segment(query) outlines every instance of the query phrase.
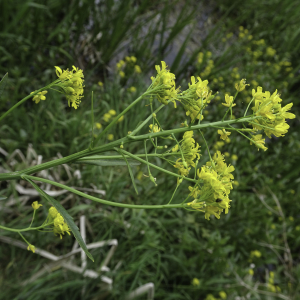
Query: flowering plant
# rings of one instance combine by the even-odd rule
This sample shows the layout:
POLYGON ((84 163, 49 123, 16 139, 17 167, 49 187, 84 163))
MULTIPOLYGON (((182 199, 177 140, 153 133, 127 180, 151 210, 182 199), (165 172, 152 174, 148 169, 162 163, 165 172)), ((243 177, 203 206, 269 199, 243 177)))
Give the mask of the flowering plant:
MULTIPOLYGON (((168 70, 166 63, 162 61, 161 66, 156 66, 157 75, 151 78, 151 83, 148 89, 119 114, 112 109, 102 118, 108 124, 98 135, 94 134, 93 93, 91 102, 92 106, 91 112, 92 134, 89 146, 84 150, 77 153, 16 172, 0 174, 0 180, 16 180, 23 179, 29 182, 51 206, 47 217, 43 224, 37 227, 31 227, 32 221, 29 228, 17 229, 0 226, 4 230, 18 232, 28 245, 28 250, 35 251, 35 247, 24 238, 22 232, 33 230, 51 231, 62 239, 63 234, 72 232, 87 255, 92 259, 75 223, 63 206, 39 187, 34 181, 47 183, 69 191, 78 195, 102 204, 126 208, 139 209, 162 209, 181 208, 204 213, 205 219, 209 220, 212 214, 218 219, 224 211, 226 215, 230 208, 230 201, 229 195, 232 188, 234 167, 226 164, 224 155, 218 150, 212 157, 202 130, 206 128, 211 128, 217 131, 223 140, 227 140, 229 135, 235 132, 240 134, 246 138, 259 149, 267 150, 263 133, 270 137, 274 135, 278 137, 284 136, 289 127, 285 119, 295 118, 294 114, 287 111, 292 107, 292 103, 282 107, 280 97, 277 93, 263 92, 261 87, 252 90, 252 99, 245 110, 244 115, 238 118, 233 118, 232 111, 239 92, 243 91, 247 85, 244 78, 235 85, 236 92, 234 96, 226 96, 223 105, 227 108, 222 120, 214 122, 203 122, 205 113, 218 93, 213 94, 208 85, 208 81, 192 75, 188 90, 182 91, 175 85, 175 75, 168 70), (113 164, 116 157, 126 163, 135 190, 137 191, 129 157, 147 166, 149 179, 156 185, 156 180, 151 173, 152 167, 177 179, 174 192, 168 203, 161 205, 139 205, 118 203, 91 196, 60 183, 31 175, 35 173, 62 164, 77 163, 98 164, 102 159, 108 160, 110 156, 102 156, 98 154, 113 150, 119 154, 111 157, 113 164), (138 126, 122 138, 114 141, 108 133, 112 127, 123 119, 125 114, 143 100, 147 101, 151 111, 148 117, 140 122, 138 126), (181 104, 190 121, 185 120, 178 128, 167 129, 162 127, 158 117, 160 109, 172 102, 176 110, 181 104), (177 190, 184 180, 189 181, 189 185, 186 199, 178 204, 171 204, 177 190), (143 142, 145 151, 144 155, 136 155, 125 150, 126 145, 133 142, 143 142), (175 168, 171 171, 148 162, 148 156, 163 158, 175 168), (200 165, 201 147, 206 147, 210 159, 200 165), (158 145, 166 138, 174 143, 171 149, 167 150, 162 154, 156 151, 166 149, 166 145, 158 145), (108 134, 109 143, 98 146, 96 145, 105 134, 108 134), (196 142, 194 138, 194 132, 199 132, 202 137, 202 143, 196 142), (151 154, 147 153, 147 141, 153 145, 155 152, 151 154), (145 134, 138 134, 146 125, 150 127, 145 134), (182 138, 178 140, 175 136, 183 134, 182 138), (155 109, 157 100, 161 105, 155 109), (248 113, 253 102, 252 113, 248 113), (189 176, 193 167, 193 176, 189 176)), ((0 117, 0 122, 11 111, 30 98, 37 104, 42 100, 46 100, 46 94, 49 89, 65 94, 69 105, 77 109, 83 97, 83 71, 73 66, 72 71, 63 70, 59 67, 55 67, 58 79, 46 86, 32 93, 20 101, 0 117)), ((35 201, 32 205, 33 210, 33 221, 36 211, 42 205, 35 201)), ((96 128, 102 129, 102 125, 96 122, 96 128)), ((124 67, 122 63, 118 68, 124 67)))

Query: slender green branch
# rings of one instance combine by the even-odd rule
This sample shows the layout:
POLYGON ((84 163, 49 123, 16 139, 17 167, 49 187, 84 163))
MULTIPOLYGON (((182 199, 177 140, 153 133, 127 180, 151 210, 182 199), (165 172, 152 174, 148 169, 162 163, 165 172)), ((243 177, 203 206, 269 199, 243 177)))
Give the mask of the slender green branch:
POLYGON ((260 117, 243 117, 238 119, 234 120, 221 121, 209 123, 204 123, 196 125, 189 127, 185 127, 153 133, 148 133, 143 135, 135 136, 128 136, 123 138, 101 146, 96 147, 92 150, 86 149, 84 150, 66 157, 51 161, 35 166, 16 172, 0 174, 0 181, 5 180, 20 179, 22 174, 31 174, 47 169, 63 164, 70 163, 86 156, 101 153, 106 151, 111 150, 115 147, 118 147, 122 144, 130 143, 130 142, 143 140, 155 137, 169 136, 173 133, 182 133, 189 130, 194 130, 212 127, 215 126, 223 126, 231 124, 238 123, 248 122, 255 119, 260 117))
POLYGON ((53 85, 57 82, 57 80, 44 87, 25 97, 17 103, 7 111, 0 117, 0 121, 2 120, 11 112, 16 108, 22 104, 30 98, 34 97, 34 96, 40 92, 50 88, 53 85))
MULTIPOLYGON (((112 206, 125 208, 140 209, 151 209, 172 208, 182 208, 186 206, 186 205, 181 204, 165 205, 134 205, 130 204, 118 203, 106 200, 91 196, 82 192, 78 191, 75 189, 59 183, 46 179, 33 176, 25 175, 22 177, 27 178, 33 180, 51 184, 58 187, 69 191, 73 193, 83 197, 99 203, 112 206)), ((39 229, 39 227, 38 227, 34 229, 39 229)), ((33 228, 29 229, 33 231, 33 228)), ((11 230, 14 231, 19 231, 17 230, 11 230)))
MULTIPOLYGON (((130 157, 139 161, 150 166, 159 170, 167 174, 180 178, 182 178, 182 176, 178 174, 174 173, 159 167, 144 160, 122 149, 119 150, 130 157)), ((197 182, 196 180, 186 177, 184 177, 185 180, 193 182, 197 182)))
POLYGON ((0 229, 1 229, 14 232, 22 232, 34 230, 38 230, 43 228, 47 226, 48 224, 46 225, 42 225, 38 227, 34 227, 21 229, 14 229, 10 228, 0 225, 0 229))

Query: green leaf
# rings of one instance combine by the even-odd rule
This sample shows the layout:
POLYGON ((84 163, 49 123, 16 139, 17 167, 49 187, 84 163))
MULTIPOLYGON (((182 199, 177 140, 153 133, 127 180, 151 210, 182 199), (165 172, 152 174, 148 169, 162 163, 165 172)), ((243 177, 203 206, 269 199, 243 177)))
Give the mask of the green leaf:
POLYGON ((0 82, 0 98, 1 96, 1 95, 4 90, 8 77, 8 73, 6 73, 3 77, 1 81, 0 82))
POLYGON ((67 224, 81 247, 89 258, 94 262, 94 260, 92 256, 89 252, 80 234, 79 229, 74 222, 73 219, 59 202, 50 196, 42 190, 33 182, 24 175, 23 178, 25 179, 32 184, 32 185, 48 202, 53 205, 62 216, 67 224))
POLYGON ((8 198, 4 196, 0 196, 0 201, 3 200, 7 199, 8 198))
POLYGON ((87 158, 82 158, 72 163, 86 164, 102 166, 115 166, 128 165, 135 166, 140 165, 140 162, 134 161, 136 160, 131 160, 129 159, 125 161, 121 159, 103 159, 103 157, 99 156, 99 158, 96 156, 92 156, 87 158))
POLYGON ((123 157, 128 167, 129 172, 134 188, 137 194, 138 194, 137 188, 136 185, 135 180, 131 167, 128 162, 126 158, 122 152, 123 151, 119 151, 123 157))

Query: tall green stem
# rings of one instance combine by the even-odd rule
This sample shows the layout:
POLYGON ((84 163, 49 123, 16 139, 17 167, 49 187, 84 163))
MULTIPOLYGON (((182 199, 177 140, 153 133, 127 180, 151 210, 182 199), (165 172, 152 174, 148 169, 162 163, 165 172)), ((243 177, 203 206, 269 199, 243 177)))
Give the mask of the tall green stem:
MULTIPOLYGON (((120 203, 118 203, 106 200, 91 196, 72 188, 67 186, 50 180, 32 176, 26 175, 25 174, 24 179, 27 178, 33 180, 51 184, 52 185, 56 186, 69 191, 73 193, 83 197, 99 203, 112 206, 125 208, 140 209, 151 209, 172 208, 182 208, 186 206, 187 205, 180 204, 167 205, 169 204, 162 205, 135 205, 120 203)), ((31 231, 35 228, 30 228, 31 231)), ((39 229, 39 227, 38 227, 34 229, 39 229)), ((17 230, 11 230, 14 231, 19 231, 17 230)))

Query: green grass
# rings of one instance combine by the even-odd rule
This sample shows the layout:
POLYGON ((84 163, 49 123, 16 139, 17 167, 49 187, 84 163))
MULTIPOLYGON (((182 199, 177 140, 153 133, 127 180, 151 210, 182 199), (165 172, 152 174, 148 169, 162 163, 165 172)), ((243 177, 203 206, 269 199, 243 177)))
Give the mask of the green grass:
MULTIPOLYGON (((245 139, 235 134, 231 134, 231 143, 224 145, 221 150, 230 154, 227 163, 233 163, 236 169, 234 176, 239 183, 231 193, 232 207, 228 215, 206 221, 201 213, 175 209, 155 211, 119 209, 88 202, 75 195, 63 204, 76 221, 84 213, 90 224, 87 230, 87 243, 108 239, 118 239, 119 245, 109 265, 112 271, 106 275, 114 279, 113 289, 107 299, 124 299, 125 294, 148 282, 155 283, 155 299, 205 299, 209 293, 219 298, 219 291, 225 291, 230 299, 248 294, 249 290, 241 285, 237 275, 253 288, 255 282, 266 283, 268 271, 275 271, 275 282, 289 299, 296 299, 299 292, 299 208, 299 125, 297 89, 299 63, 296 55, 298 47, 297 32, 293 26, 297 12, 288 0, 267 8, 253 0, 245 4, 222 1, 214 13, 220 20, 201 47, 191 54, 187 63, 183 63, 183 49, 189 45, 189 35, 170 68, 182 79, 180 85, 185 88, 191 72, 198 75, 205 70, 209 59, 214 60, 214 66, 206 76, 213 91, 219 90, 221 99, 213 101, 204 120, 217 121, 224 114, 225 108, 220 104, 225 92, 233 93, 236 73, 250 82, 254 80, 271 92, 279 88, 284 104, 293 101, 297 119, 289 121, 291 128, 286 137, 268 140, 266 152, 259 151, 245 139), (263 56, 254 61, 251 53, 244 51, 249 44, 238 38, 240 24, 248 29, 254 40, 264 38, 266 42, 261 51, 270 46, 276 49, 277 57, 269 59, 263 56), (283 246, 286 233, 294 264, 290 266, 279 259, 278 255, 284 257, 284 249, 276 253, 262 243, 283 246), (287 79, 284 72, 274 73, 272 67, 284 59, 292 62, 294 78, 287 79), (259 199, 262 194, 267 205, 278 211, 269 189, 277 196, 286 220, 286 229, 280 216, 270 212, 259 199), (212 51, 212 58, 205 57, 201 66, 197 61, 198 51, 212 51), (270 17, 272 8, 289 12, 289 18, 277 13, 275 18, 270 17), (261 257, 250 257, 253 250, 260 250, 261 257), (255 264, 253 279, 249 274, 250 263, 255 264), (200 280, 200 287, 192 286, 193 277, 200 280), (233 38, 221 41, 228 32, 233 32, 233 38), (223 77, 223 81, 213 82, 214 77, 223 77), (235 162, 230 158, 235 153, 239 159, 235 162), (116 272, 112 270, 121 261, 121 266, 116 272), (289 82, 287 87, 279 85, 285 80, 289 82), (131 223, 130 229, 124 225, 124 221, 131 223), (274 20, 271 24, 264 23, 270 18, 274 20)), ((89 44, 88 50, 101 52, 101 59, 92 63, 82 50, 76 51, 80 34, 85 30, 92 1, 83 1, 84 5, 78 10, 78 0, 66 7, 59 1, 26 1, 19 3, 1 2, 1 74, 9 73, 9 80, 0 102, 1 114, 24 96, 55 78, 54 65, 70 67, 82 60, 86 73, 86 89, 84 101, 76 111, 67 107, 65 99, 50 90, 46 101, 36 105, 30 100, 0 123, 0 146, 11 154, 17 147, 25 154, 29 143, 46 161, 60 153, 64 156, 84 149, 89 143, 91 135, 90 110, 90 91, 94 91, 95 122, 104 123, 101 118, 110 108, 119 112, 135 99, 147 86, 149 76, 130 76, 121 82, 112 72, 108 73, 105 68, 121 51, 122 42, 132 36, 132 46, 127 49, 129 55, 135 55, 144 73, 149 70, 154 75, 154 64, 165 57, 171 44, 187 24, 195 24, 194 4, 182 10, 174 27, 170 27, 167 21, 177 2, 154 3, 145 0, 139 4, 123 0, 119 6, 113 5, 113 1, 103 1, 102 10, 92 12, 96 21, 91 31, 91 42, 101 30, 102 38, 89 44), (145 22, 154 29, 141 39, 139 34, 145 22), (152 47, 157 36, 161 37, 158 48, 154 51, 152 47), (158 24, 150 23, 160 12, 162 16, 158 24), (137 88, 136 95, 126 91, 131 85, 137 88), (99 80, 104 81, 104 88, 96 87, 99 80), (169 38, 163 38, 166 31, 169 38)), ((55 270, 22 288, 20 283, 39 271, 48 260, 23 250, 3 243, 0 248, 0 299, 48 299, 50 292, 52 298, 81 299, 81 289, 85 287, 85 299, 98 299, 103 292, 97 280, 92 280, 62 269, 55 270)), ((57 167, 49 173, 57 175, 70 186, 96 187, 107 191, 105 199, 130 204, 162 204, 168 202, 175 188, 176 180, 152 169, 153 176, 157 178, 157 188, 145 176, 135 180, 139 194, 135 193, 128 175, 127 167, 100 167, 71 164, 71 174, 79 168, 83 179, 69 179, 64 169, 57 167)), ((56 238, 51 234, 32 232, 25 235, 36 246, 61 255, 71 250, 73 237, 56 238)), ((8 213, 0 211, 1 224, 19 228, 28 226, 32 212, 31 203, 37 199, 31 199, 24 205, 15 204, 8 213)), ((111 132, 116 139, 124 136, 151 112, 142 101, 111 132)), ((164 129, 177 126, 186 119, 182 107, 175 110, 170 104, 157 116, 164 129)), ((13 183, 0 182, 0 195, 19 197, 13 183)), ((91 250, 96 263, 88 262, 88 269, 101 264, 107 248, 91 250)), ((219 138, 214 130, 208 128, 204 133, 211 150, 219 138)), ((251 87, 237 99, 236 118, 240 114, 251 89, 251 87)), ((183 183, 177 192, 174 202, 179 202, 186 197, 188 184, 183 183)), ((144 153, 143 144, 133 143, 124 149, 134 153, 144 153)), ((196 139, 201 145, 203 154, 200 163, 206 162, 208 158, 202 138, 196 134, 196 139)), ((45 202, 35 221, 41 223, 47 214, 47 206, 45 202)), ((147 174, 146 166, 132 167, 136 179, 141 172, 147 174)), ((158 159, 151 159, 154 164, 175 170, 158 159)), ((11 170, 27 167, 18 160, 11 170)), ((0 153, 1 166, 7 167, 6 158, 0 153)), ((17 235, 2 231, 0 235, 5 235, 18 239, 17 235)), ((171 146, 170 141, 162 140, 161 144, 171 146)), ((252 291, 251 299, 258 299, 257 295, 252 291)), ((268 291, 266 287, 260 285, 259 290, 268 291)), ((63 195, 57 198, 62 201, 67 197, 63 195)), ((75 260, 80 263, 79 254, 75 260)), ((100 143, 108 142, 104 138, 100 143)))

